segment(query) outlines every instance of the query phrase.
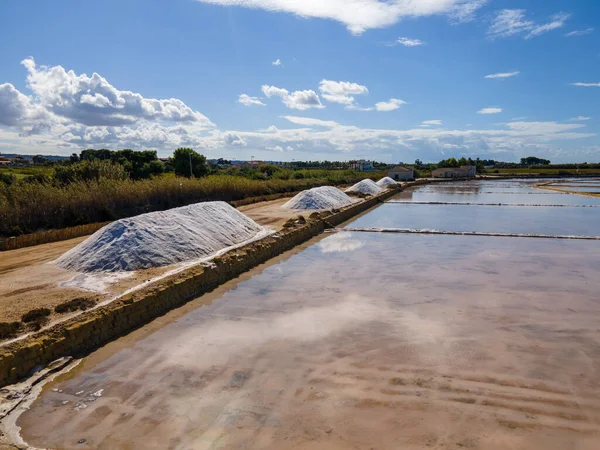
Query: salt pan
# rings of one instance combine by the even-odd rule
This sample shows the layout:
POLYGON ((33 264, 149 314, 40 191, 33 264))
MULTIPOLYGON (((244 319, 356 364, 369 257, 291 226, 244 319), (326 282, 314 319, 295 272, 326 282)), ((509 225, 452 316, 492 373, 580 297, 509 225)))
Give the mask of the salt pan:
POLYGON ((345 190, 345 192, 349 193, 369 195, 375 195, 381 193, 382 189, 373 181, 369 179, 364 179, 351 187, 345 190))
POLYGON ((248 241, 267 230, 225 202, 204 202, 164 211, 148 213, 133 217, 118 220, 102 228, 87 239, 60 257, 55 263, 60 267, 81 272, 101 272, 130 271, 173 264, 211 256, 222 249, 248 241))
POLYGON ((338 188, 327 186, 323 186, 303 191, 284 204, 281 208, 300 210, 327 210, 341 208, 354 202, 352 199, 338 188))

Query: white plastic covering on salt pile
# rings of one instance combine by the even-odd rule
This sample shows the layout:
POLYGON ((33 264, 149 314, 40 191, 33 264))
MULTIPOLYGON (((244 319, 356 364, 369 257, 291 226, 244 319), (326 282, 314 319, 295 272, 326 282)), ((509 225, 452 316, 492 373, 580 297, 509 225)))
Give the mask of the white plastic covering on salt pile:
POLYGON ((148 213, 133 217, 118 220, 102 228, 87 239, 60 257, 55 263, 60 267, 80 272, 119 271, 129 271, 162 266, 209 257, 226 248, 243 243, 257 237, 268 234, 267 230, 225 202, 204 202, 164 211, 148 213))
POLYGON ((309 189, 301 192, 284 204, 282 208, 298 210, 321 210, 338 209, 353 203, 352 199, 338 188, 326 186, 309 189))
POLYGON ((386 188, 392 186, 396 186, 397 184, 397 182, 396 181, 389 177, 385 177, 376 182, 376 184, 381 188, 386 188))
POLYGON ((370 179, 364 179, 344 191, 348 193, 353 193, 369 195, 374 195, 378 194, 382 192, 382 190, 375 182, 370 179))

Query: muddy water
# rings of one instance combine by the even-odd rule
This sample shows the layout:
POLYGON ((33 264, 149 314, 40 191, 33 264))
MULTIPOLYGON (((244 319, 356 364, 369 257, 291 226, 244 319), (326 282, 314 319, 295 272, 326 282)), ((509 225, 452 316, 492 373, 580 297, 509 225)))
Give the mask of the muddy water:
MULTIPOLYGON (((343 232, 325 237, 301 252, 268 267, 207 306, 200 307, 88 369, 51 385, 19 420, 25 440, 36 447, 84 449, 243 449, 425 449, 600 449, 600 304, 597 277, 600 266, 600 243, 593 242, 453 236, 393 235, 343 232)), ((405 206, 383 205, 354 222, 382 216, 381 211, 405 206)))

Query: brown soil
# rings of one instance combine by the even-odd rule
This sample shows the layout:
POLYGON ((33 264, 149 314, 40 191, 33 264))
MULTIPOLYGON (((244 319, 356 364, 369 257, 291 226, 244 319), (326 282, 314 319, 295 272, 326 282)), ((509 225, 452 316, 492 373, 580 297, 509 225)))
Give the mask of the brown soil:
MULTIPOLYGON (((100 294, 76 288, 59 286, 72 278, 77 274, 54 266, 51 262, 87 238, 88 236, 0 253, 0 322, 20 321, 22 316, 29 311, 38 308, 48 308, 52 310, 61 303, 81 297, 89 298, 99 301, 108 299, 140 283, 166 272, 170 267, 137 271, 133 277, 121 281, 109 287, 107 294, 100 294)), ((287 220, 297 216, 298 212, 280 208, 290 198, 283 198, 277 200, 258 203, 239 207, 239 210, 263 226, 279 230, 287 220)), ((50 319, 54 320, 62 316, 53 313, 50 319)))

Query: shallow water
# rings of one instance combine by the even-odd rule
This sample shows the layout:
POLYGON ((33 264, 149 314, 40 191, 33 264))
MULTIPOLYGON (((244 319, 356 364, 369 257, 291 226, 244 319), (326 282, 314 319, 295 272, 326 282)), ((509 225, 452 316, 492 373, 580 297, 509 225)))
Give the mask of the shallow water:
POLYGON ((431 229, 449 231, 466 231, 512 233, 574 235, 600 235, 600 208, 525 207, 513 206, 434 205, 386 204, 348 224, 348 228, 368 228, 372 227, 391 228, 431 229))
MULTIPOLYGON (((309 247, 231 287, 213 303, 194 310, 89 368, 51 386, 19 420, 26 441, 39 447, 113 449, 231 449, 250 448, 293 449, 415 449, 430 448, 533 449, 600 448, 600 338, 597 331, 600 317, 597 275, 600 268, 600 242, 453 236, 398 235, 341 232, 316 239, 309 247)), ((381 205, 351 224, 389 221, 391 227, 404 227, 408 213, 431 229, 461 224, 492 232, 504 227, 514 231, 551 229, 588 234, 597 221, 596 208, 547 208, 405 205, 381 205), (580 209, 582 216, 564 216, 580 209)))
POLYGON ((521 193, 517 194, 510 194, 493 192, 487 193, 475 193, 471 192, 455 193, 437 192, 417 190, 413 192, 405 192, 394 198, 394 201, 437 202, 491 203, 528 204, 540 205, 538 204, 557 205, 600 205, 600 197, 596 198, 570 194, 566 193, 557 193, 552 191, 534 190, 532 188, 532 192, 521 193))

